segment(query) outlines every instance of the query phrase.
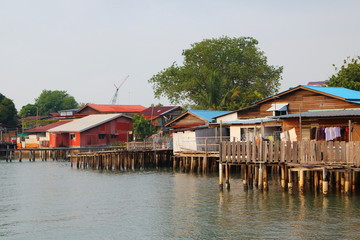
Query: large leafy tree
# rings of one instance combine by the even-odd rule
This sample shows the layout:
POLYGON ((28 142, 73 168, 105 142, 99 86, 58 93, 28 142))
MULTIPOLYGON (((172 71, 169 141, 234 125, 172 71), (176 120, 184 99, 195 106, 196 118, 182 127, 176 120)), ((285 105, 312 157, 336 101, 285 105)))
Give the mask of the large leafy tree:
POLYGON ((141 115, 135 114, 132 119, 133 123, 133 127, 135 132, 136 139, 138 140, 142 140, 145 138, 150 136, 156 132, 156 128, 151 124, 149 120, 145 119, 144 115, 141 115))
POLYGON ((250 37, 231 38, 227 37, 223 37, 216 39, 207 39, 197 43, 192 44, 190 49, 183 50, 184 61, 182 67, 174 63, 169 67, 153 76, 149 81, 153 85, 155 97, 166 96, 172 104, 181 104, 191 103, 193 108, 197 108, 219 110, 229 110, 244 107, 255 101, 273 94, 277 92, 282 71, 282 67, 276 67, 268 65, 266 55, 257 47, 258 41, 250 37))
POLYGON ((343 87, 355 90, 360 91, 360 56, 353 58, 348 57, 345 61, 344 59, 344 65, 339 68, 341 69, 337 68, 334 64, 335 70, 338 72, 332 76, 327 83, 329 87, 330 86, 339 87, 343 87))
POLYGON ((23 106, 20 111, 19 114, 20 117, 23 118, 30 116, 34 116, 38 114, 38 110, 36 105, 34 104, 28 104, 24 106, 23 106))
POLYGON ((33 116, 37 114, 42 115, 46 115, 52 112, 56 112, 62 110, 78 108, 78 104, 74 98, 74 97, 69 95, 66 91, 57 90, 51 91, 53 90, 43 90, 37 99, 35 99, 35 104, 28 104, 22 107, 20 111, 20 116, 22 117, 33 116))
POLYGON ((36 99, 35 104, 39 109, 39 114, 44 115, 48 114, 52 112, 56 112, 60 110, 73 109, 78 107, 78 104, 74 98, 74 97, 69 95, 66 91, 54 90, 55 91, 47 90, 43 90, 39 97, 36 99))
POLYGON ((18 121, 17 120, 17 111, 14 104, 12 100, 6 97, 0 93, 0 123, 6 124, 12 126, 13 126, 17 125, 18 121))

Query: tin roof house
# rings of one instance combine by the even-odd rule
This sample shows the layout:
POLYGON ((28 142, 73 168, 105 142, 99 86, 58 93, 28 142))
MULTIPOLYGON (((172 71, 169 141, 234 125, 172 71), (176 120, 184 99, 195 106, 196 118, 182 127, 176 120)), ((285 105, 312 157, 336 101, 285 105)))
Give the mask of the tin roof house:
POLYGON ((60 126, 49 129, 50 137, 50 147, 78 147, 95 146, 108 145, 117 142, 126 142, 128 139, 128 133, 132 128, 132 122, 131 117, 123 114, 94 114, 96 115, 91 115, 81 118, 60 126))
MULTIPOLYGON (((301 139, 309 139, 311 129, 303 128, 300 133, 299 121, 290 117, 286 118, 285 116, 293 114, 298 114, 302 115, 307 112, 330 110, 356 109, 360 109, 360 92, 340 87, 326 87, 301 85, 263 99, 257 102, 253 105, 215 118, 217 123, 210 124, 215 127, 220 125, 219 121, 227 117, 231 114, 231 118, 222 122, 223 126, 228 126, 230 129, 230 140, 235 141, 252 141, 258 138, 273 140, 280 140, 283 131, 291 131, 291 137, 289 134, 288 138, 297 141, 301 139), (236 111, 237 119, 233 118, 236 111)), ((338 123, 343 125, 344 123, 337 119, 337 122, 332 122, 332 124, 338 123)), ((328 118, 332 118, 329 114, 328 118)))
POLYGON ((214 117, 227 113, 231 113, 228 111, 197 110, 189 110, 165 125, 170 128, 173 133, 173 143, 174 155, 183 152, 188 152, 205 151, 205 146, 209 150, 216 150, 220 136, 227 136, 228 134, 224 128, 222 132, 217 128, 209 128, 208 125, 212 122, 214 117))
POLYGON ((72 121, 72 119, 67 119, 69 120, 62 120, 55 122, 42 126, 34 128, 24 131, 24 135, 23 133, 21 137, 20 135, 17 140, 17 144, 18 148, 44 148, 49 147, 49 141, 50 139, 48 131, 50 129, 68 123, 72 121))
POLYGON ((161 133, 165 134, 169 133, 169 128, 164 126, 168 123, 182 114, 183 110, 180 106, 152 106, 138 113, 140 115, 144 115, 144 117, 150 121, 152 125, 156 127, 158 131, 161 131, 161 133))
POLYGON ((110 105, 92 104, 88 104, 83 107, 77 111, 77 114, 89 115, 96 114, 113 114, 115 113, 124 114, 132 117, 133 116, 138 113, 146 109, 146 108, 140 105, 110 105))

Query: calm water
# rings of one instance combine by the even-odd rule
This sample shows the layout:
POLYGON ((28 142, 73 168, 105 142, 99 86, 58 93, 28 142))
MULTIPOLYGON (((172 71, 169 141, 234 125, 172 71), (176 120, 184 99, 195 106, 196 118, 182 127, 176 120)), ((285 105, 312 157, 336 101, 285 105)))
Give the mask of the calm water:
POLYGON ((326 197, 312 194, 304 195, 282 193, 277 185, 271 184, 269 193, 255 190, 243 192, 240 179, 233 179, 231 192, 218 193, 217 176, 202 176, 162 171, 131 172, 119 173, 71 169, 69 163, 59 162, 38 162, 8 163, 1 161, 0 166, 0 239, 171 239, 360 239, 360 201, 359 197, 330 196, 326 197))

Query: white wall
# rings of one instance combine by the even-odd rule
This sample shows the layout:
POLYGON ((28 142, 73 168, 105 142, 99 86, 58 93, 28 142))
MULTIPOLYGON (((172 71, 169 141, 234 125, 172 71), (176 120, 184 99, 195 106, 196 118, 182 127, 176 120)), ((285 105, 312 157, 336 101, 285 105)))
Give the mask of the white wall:
POLYGON ((237 112, 232 112, 234 113, 230 113, 221 117, 216 118, 216 122, 219 123, 220 123, 220 121, 224 122, 228 122, 238 120, 237 116, 237 112))
POLYGON ((197 149, 196 142, 196 138, 195 131, 186 131, 182 132, 177 132, 173 133, 173 150, 176 155, 176 151, 177 152, 196 151, 197 149))
POLYGON ((235 141, 240 141, 241 139, 241 127, 239 126, 230 126, 230 141, 234 141, 235 138, 235 141))

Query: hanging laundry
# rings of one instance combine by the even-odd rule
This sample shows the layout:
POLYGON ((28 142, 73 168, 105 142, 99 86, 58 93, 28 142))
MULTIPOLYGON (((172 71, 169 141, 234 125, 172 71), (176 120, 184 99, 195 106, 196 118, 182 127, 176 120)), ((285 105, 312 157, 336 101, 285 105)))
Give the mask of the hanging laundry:
POLYGON ((295 128, 291 128, 293 129, 289 130, 289 133, 290 141, 294 142, 292 141, 297 141, 297 137, 295 128))
POLYGON ((280 135, 281 141, 288 141, 287 135, 287 131, 283 132, 281 132, 280 135))

